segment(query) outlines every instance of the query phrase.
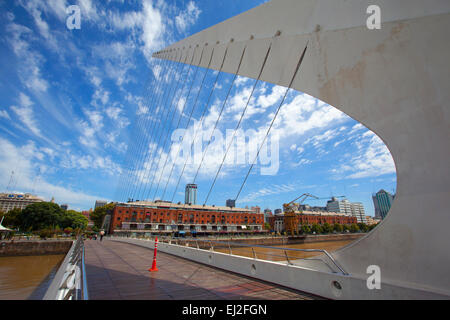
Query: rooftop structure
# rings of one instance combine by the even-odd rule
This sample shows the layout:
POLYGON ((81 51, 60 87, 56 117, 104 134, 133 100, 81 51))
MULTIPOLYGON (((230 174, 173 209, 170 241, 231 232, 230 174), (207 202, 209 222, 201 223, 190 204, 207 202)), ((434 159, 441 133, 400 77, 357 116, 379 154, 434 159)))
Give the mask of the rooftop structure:
POLYGON ((23 209, 30 204, 39 202, 43 202, 44 200, 34 195, 28 193, 24 194, 2 193, 0 195, 0 211, 7 212, 15 208, 23 209))

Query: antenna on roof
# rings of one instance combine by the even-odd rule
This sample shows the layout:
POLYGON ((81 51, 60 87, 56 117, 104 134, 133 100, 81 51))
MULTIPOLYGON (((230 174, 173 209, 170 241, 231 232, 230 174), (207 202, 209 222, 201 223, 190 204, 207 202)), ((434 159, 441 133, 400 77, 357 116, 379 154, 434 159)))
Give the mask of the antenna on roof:
POLYGON ((10 191, 11 184, 12 184, 14 173, 14 171, 11 171, 10 179, 6 189, 6 191, 10 191))

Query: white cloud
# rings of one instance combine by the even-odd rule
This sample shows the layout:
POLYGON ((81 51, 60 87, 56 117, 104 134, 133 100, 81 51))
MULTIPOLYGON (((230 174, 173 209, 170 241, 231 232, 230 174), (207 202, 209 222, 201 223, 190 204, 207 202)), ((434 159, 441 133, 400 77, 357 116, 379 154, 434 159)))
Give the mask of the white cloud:
POLYGON ((41 172, 45 172, 45 165, 43 168, 40 159, 43 159, 43 154, 38 150, 33 142, 29 142, 21 147, 16 146, 4 138, 0 138, 0 181, 8 181, 12 171, 14 171, 16 179, 14 185, 14 191, 21 192, 32 192, 33 186, 37 195, 48 201, 53 197, 60 203, 67 203, 72 207, 82 207, 86 208, 89 204, 93 202, 100 197, 90 195, 58 185, 55 185, 47 181, 44 176, 36 176, 42 166, 41 172))
POLYGON ((33 37, 33 33, 28 27, 13 23, 7 25, 6 29, 10 37, 8 41, 18 59, 18 75, 24 85, 30 89, 39 92, 47 91, 49 85, 47 81, 42 78, 41 66, 45 60, 42 55, 30 49, 29 40, 33 37))
POLYGON ((179 15, 175 17, 175 23, 177 28, 179 32, 183 33, 187 30, 188 26, 194 24, 197 20, 199 16, 201 13, 201 11, 193 1, 190 1, 187 6, 186 10, 182 11, 179 15))
POLYGON ((395 173, 395 165, 391 155, 387 148, 380 138, 374 134, 366 134, 366 132, 356 144, 359 151, 349 160, 346 159, 345 162, 336 168, 332 169, 331 172, 336 174, 341 178, 357 179, 358 178, 376 177, 382 175, 395 173))
POLYGON ((42 137, 41 132, 37 125, 35 116, 33 111, 32 104, 33 104, 31 100, 26 94, 20 93, 19 101, 21 106, 11 106, 11 108, 22 123, 26 125, 31 131, 33 133, 37 136, 42 137))
POLYGON ((10 117, 7 111, 5 110, 0 110, 0 118, 4 118, 10 120, 10 117))

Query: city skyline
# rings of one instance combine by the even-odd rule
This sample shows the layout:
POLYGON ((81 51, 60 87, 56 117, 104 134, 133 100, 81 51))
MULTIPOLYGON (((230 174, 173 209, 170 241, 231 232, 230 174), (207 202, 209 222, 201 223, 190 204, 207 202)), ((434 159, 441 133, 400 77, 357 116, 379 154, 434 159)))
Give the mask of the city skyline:
MULTIPOLYGON (((51 7, 42 0, 26 3, 2 3, 2 10, 0 55, 3 69, 0 92, 4 98, 0 107, 0 170, 1 188, 6 191, 12 170, 15 174, 11 192, 32 192, 47 200, 55 197, 56 203, 64 203, 79 211, 89 209, 96 200, 116 201, 114 195, 136 114, 148 111, 144 98, 143 85, 149 76, 156 77, 158 64, 150 55, 165 46, 255 6, 264 1, 245 1, 229 5, 200 1, 178 2, 162 5, 150 2, 121 4, 113 3, 91 3, 91 7, 82 7, 82 24, 80 30, 67 30, 65 25, 66 13, 61 8, 51 7), (43 16, 32 15, 38 9, 42 11, 43 16)), ((363 202, 367 214, 374 215, 371 195, 379 189, 391 190, 396 188, 396 174, 391 155, 381 140, 368 129, 336 109, 305 94, 290 91, 273 129, 280 134, 280 168, 275 176, 262 176, 257 170, 253 171, 237 203, 236 207, 255 206, 276 209, 302 193, 309 192, 321 198, 344 194, 351 202, 363 202)), ((264 132, 269 118, 284 93, 284 88, 260 82, 256 87, 247 115, 242 124, 243 129, 253 128, 258 132, 264 132)), ((228 198, 233 200, 248 166, 224 166, 208 204, 223 205, 228 198)), ((218 128, 222 133, 233 128, 255 80, 238 77, 232 91, 223 119, 218 128)), ((212 152, 206 158, 206 164, 199 176, 198 202, 202 204, 217 170, 216 158, 212 152)), ((217 91, 216 101, 207 112, 205 119, 205 132, 213 126, 220 100, 226 92, 232 76, 223 74, 219 83, 223 88, 217 91)), ((190 183, 193 168, 187 168, 182 184, 190 183)), ((181 187, 176 194, 175 202, 183 201, 184 191, 181 187)), ((320 201, 308 201, 311 206, 320 205, 320 201)), ((211 71, 207 76, 210 83, 214 75, 211 71)), ((201 115, 195 112, 193 116, 197 121, 201 115)), ((175 174, 179 173, 181 168, 175 166, 175 174)), ((171 180, 168 187, 174 189, 171 180)))

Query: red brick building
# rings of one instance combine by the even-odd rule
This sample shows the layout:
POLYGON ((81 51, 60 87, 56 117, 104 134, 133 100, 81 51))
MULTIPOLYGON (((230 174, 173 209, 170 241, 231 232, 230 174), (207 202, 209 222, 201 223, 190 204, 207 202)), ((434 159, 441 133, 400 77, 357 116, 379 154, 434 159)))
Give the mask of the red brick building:
MULTIPOLYGON (((344 225, 349 225, 357 222, 357 218, 353 216, 340 213, 319 211, 303 211, 302 213, 298 212, 296 213, 299 226, 304 225, 310 225, 317 224, 321 225, 327 223, 331 225, 336 223, 344 225)), ((284 216, 273 216, 269 218, 269 223, 271 227, 271 230, 275 230, 275 221, 277 220, 284 219, 284 216)))
POLYGON ((149 233, 168 233, 177 232, 202 234, 225 233, 249 233, 264 232, 263 228, 264 222, 264 215, 256 213, 250 209, 223 207, 179 204, 164 202, 136 202, 132 203, 121 203, 117 204, 113 211, 110 226, 110 233, 148 232, 149 233))

